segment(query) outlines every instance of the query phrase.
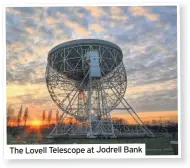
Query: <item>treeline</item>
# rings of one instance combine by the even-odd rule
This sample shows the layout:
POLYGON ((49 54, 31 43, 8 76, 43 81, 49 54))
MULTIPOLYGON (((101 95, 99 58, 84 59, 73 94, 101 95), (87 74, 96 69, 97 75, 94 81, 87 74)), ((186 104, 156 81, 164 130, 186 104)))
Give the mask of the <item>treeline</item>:
MULTIPOLYGON (((22 104, 21 106, 17 112, 10 106, 7 107, 6 115, 7 121, 7 126, 16 126, 18 127, 22 125, 22 126, 26 126, 28 125, 27 121, 30 120, 32 121, 32 119, 29 115, 29 111, 28 107, 23 108, 22 104)), ((42 113, 41 118, 37 119, 40 120, 41 120, 42 125, 50 125, 52 121, 52 110, 43 110, 42 113)), ((56 114, 56 122, 58 122, 60 115, 59 116, 59 112, 57 109, 56 114)))
POLYGON ((24 113, 23 110, 23 106, 21 105, 20 109, 18 111, 16 117, 15 114, 15 110, 10 106, 7 107, 7 117, 6 115, 7 119, 7 126, 11 125, 11 124, 13 121, 16 125, 17 126, 19 127, 22 121, 25 127, 26 126, 29 115, 28 114, 28 107, 25 108, 24 113))

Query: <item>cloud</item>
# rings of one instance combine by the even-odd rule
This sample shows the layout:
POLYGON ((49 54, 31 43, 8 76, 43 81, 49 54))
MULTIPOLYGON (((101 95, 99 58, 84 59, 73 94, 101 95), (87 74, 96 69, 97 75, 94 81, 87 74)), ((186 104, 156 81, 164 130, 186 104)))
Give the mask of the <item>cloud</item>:
POLYGON ((108 40, 112 42, 116 41, 115 40, 115 36, 112 34, 107 34, 103 36, 104 41, 105 40, 108 40))
POLYGON ((170 6, 154 7, 155 6, 151 7, 151 11, 155 13, 153 14, 159 15, 159 19, 162 24, 168 24, 173 27, 173 26, 176 27, 177 23, 177 7, 175 6, 170 6))
POLYGON ((120 21, 126 22, 128 20, 128 16, 126 15, 125 14, 121 7, 111 7, 110 9, 111 13, 110 11, 111 15, 110 17, 115 20, 120 21))
POLYGON ((90 30, 93 30, 97 32, 98 30, 98 32, 105 31, 105 28, 103 27, 99 24, 91 24, 89 27, 90 30))
POLYGON ((23 8, 6 8, 6 36, 7 86, 8 92, 13 94, 8 96, 8 103, 23 103, 35 105, 40 108, 40 104, 44 108, 50 104, 56 107, 51 100, 44 81, 44 76, 47 60, 47 55, 51 48, 65 41, 82 38, 96 38, 110 41, 118 45, 122 50, 124 55, 123 60, 128 77, 128 88, 126 97, 134 107, 140 111, 165 110, 177 110, 177 31, 176 23, 177 19, 177 11, 175 6, 167 7, 133 7, 118 6, 114 7, 105 6, 103 7, 95 6, 97 7, 84 6, 86 7, 51 7, 39 8, 35 7, 23 8), (11 88, 13 85, 17 87, 15 90, 11 88))
POLYGON ((16 42, 20 42, 18 41, 23 40, 25 42, 27 39, 27 33, 24 28, 23 28, 21 23, 21 19, 19 15, 17 15, 7 12, 6 15, 6 40, 8 44, 12 44, 16 42))
POLYGON ((141 6, 134 6, 130 7, 130 10, 133 16, 144 16, 145 17, 151 21, 158 21, 159 19, 159 15, 158 15, 151 13, 149 9, 141 6))
MULTIPOLYGON (((65 7, 61 8, 57 7, 47 8, 46 23, 57 29, 61 34, 61 31, 66 34, 69 33, 70 37, 72 33, 76 33, 79 36, 88 36, 89 32, 88 31, 88 13, 84 8, 80 7, 73 8, 71 7, 65 7), (69 12, 69 16, 68 14, 69 12)), ((59 33, 54 32, 57 34, 59 33)))
POLYGON ((87 6, 84 8, 89 11, 93 17, 98 18, 100 17, 105 13, 104 10, 103 11, 101 7, 87 6))
POLYGON ((66 26, 67 26, 72 29, 75 31, 73 32, 75 32, 80 36, 87 36, 89 34, 88 30, 81 26, 81 25, 74 21, 65 21, 66 26))

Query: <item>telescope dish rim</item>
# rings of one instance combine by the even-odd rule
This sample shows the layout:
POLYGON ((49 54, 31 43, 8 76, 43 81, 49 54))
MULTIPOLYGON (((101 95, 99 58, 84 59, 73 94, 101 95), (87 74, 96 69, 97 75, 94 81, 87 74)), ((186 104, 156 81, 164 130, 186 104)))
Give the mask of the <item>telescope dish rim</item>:
POLYGON ((48 54, 49 57, 53 52, 54 52, 60 49, 61 48, 71 47, 77 45, 81 45, 88 44, 86 45, 90 44, 88 45, 92 44, 103 45, 105 46, 114 48, 118 50, 122 53, 122 52, 121 48, 117 45, 111 42, 103 40, 97 39, 76 39, 78 40, 73 40, 69 41, 59 44, 51 49, 48 54))

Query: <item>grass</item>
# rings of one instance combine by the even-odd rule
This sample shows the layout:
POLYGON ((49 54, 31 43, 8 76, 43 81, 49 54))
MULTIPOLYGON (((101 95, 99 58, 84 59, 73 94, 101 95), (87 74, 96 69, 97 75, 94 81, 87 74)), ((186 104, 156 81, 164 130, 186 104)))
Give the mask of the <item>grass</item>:
MULTIPOLYGON (((153 138, 134 138, 116 139, 58 139, 52 143, 55 144, 136 144, 134 143, 141 144, 146 144, 146 154, 149 155, 174 155, 172 147, 170 143, 171 139, 171 136, 169 135, 165 136, 161 136, 153 138)), ((43 144, 43 142, 40 138, 32 137, 20 137, 20 141, 18 141, 10 135, 8 135, 7 140, 8 144, 43 144)))

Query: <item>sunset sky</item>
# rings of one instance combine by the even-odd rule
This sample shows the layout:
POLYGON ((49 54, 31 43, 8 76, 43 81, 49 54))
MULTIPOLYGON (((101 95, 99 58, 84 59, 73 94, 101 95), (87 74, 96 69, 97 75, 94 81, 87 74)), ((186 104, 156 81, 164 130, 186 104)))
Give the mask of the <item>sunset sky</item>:
MULTIPOLYGON (((52 109, 56 112, 57 107, 51 99, 46 87, 45 78, 45 70, 47 62, 47 54, 51 48, 63 42, 75 39, 86 38, 96 38, 110 41, 120 46, 123 52, 124 57, 123 61, 128 75, 128 86, 125 97, 132 107, 143 116, 147 120, 154 116, 177 117, 177 9, 175 6, 135 7, 87 7, 30 7, 28 8, 24 7, 6 8, 6 42, 7 86, 7 105, 11 105, 17 113, 21 105, 29 108, 29 116, 33 119, 42 117, 42 111, 52 109)), ((115 110, 114 115, 122 116, 125 112, 115 110)))

